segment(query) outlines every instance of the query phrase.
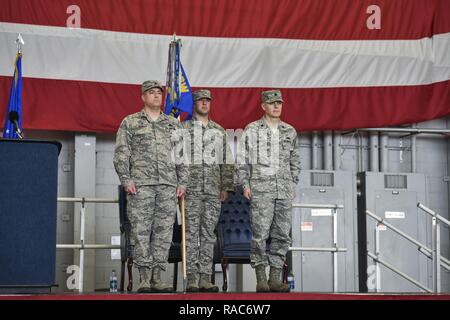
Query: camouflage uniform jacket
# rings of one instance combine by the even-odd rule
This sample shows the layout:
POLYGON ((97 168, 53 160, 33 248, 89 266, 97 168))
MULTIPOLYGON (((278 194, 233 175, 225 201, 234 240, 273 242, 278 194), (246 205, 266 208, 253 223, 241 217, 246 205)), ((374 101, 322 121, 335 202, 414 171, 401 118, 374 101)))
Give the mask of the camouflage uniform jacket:
POLYGON ((262 193, 271 193, 275 195, 277 199, 292 199, 295 186, 298 181, 298 175, 300 171, 300 161, 299 152, 297 144, 297 132, 292 126, 282 121, 279 122, 277 134, 272 131, 263 116, 260 120, 251 123, 247 126, 244 132, 243 138, 240 143, 240 153, 244 155, 239 161, 238 172, 238 182, 244 188, 251 188, 253 194, 262 193), (270 159, 271 149, 276 150, 273 152, 275 161, 270 159), (272 146, 278 137, 278 148, 272 146))
POLYGON ((173 157, 173 152, 174 142, 171 138, 174 131, 183 127, 175 118, 162 114, 153 122, 142 109, 141 111, 126 117, 122 122, 117 133, 115 150, 113 162, 122 185, 128 185, 133 181, 137 186, 148 185, 166 185, 186 187, 188 175, 187 168, 184 164, 176 164, 173 157))
POLYGON ((184 121, 184 128, 189 130, 191 144, 190 149, 191 155, 189 169, 189 176, 187 192, 201 192, 213 195, 218 195, 220 191, 234 191, 234 175, 235 167, 230 148, 227 142, 226 131, 218 124, 211 120, 208 121, 207 125, 203 125, 201 121, 195 119, 184 121), (220 153, 216 155, 213 150, 216 143, 220 153))

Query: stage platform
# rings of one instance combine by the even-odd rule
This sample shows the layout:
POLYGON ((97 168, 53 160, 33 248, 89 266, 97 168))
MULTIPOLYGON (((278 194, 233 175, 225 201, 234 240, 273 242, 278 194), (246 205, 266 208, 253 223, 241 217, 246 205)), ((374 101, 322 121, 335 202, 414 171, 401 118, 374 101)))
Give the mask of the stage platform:
POLYGON ((76 294, 40 294, 36 295, 18 294, 0 295, 0 300, 44 300, 48 301, 57 300, 89 300, 93 301, 100 300, 195 300, 211 301, 232 300, 264 300, 268 301, 283 300, 302 300, 306 301, 310 300, 450 300, 450 294, 376 294, 372 293, 368 294, 358 293, 340 293, 336 294, 330 293, 261 293, 250 292, 246 293, 194 293, 148 294, 126 293, 116 293, 112 294, 108 293, 76 294))

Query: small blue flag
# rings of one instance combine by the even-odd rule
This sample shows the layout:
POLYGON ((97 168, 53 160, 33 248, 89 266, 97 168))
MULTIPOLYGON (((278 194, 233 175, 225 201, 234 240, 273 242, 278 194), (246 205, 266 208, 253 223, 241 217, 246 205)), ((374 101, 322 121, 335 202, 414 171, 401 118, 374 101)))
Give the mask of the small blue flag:
POLYGON ((3 134, 3 138, 16 139, 21 138, 17 132, 21 133, 22 129, 22 66, 21 68, 22 53, 18 52, 14 65, 15 66, 14 75, 12 81, 7 111, 5 119, 5 124, 3 134), (19 126, 16 129, 16 123, 19 126))
POLYGON ((165 114, 172 115, 177 118, 182 112, 188 113, 188 118, 192 118, 193 108, 193 100, 192 91, 185 72, 180 60, 180 40, 173 40, 169 46, 169 55, 167 72, 166 91, 165 114))

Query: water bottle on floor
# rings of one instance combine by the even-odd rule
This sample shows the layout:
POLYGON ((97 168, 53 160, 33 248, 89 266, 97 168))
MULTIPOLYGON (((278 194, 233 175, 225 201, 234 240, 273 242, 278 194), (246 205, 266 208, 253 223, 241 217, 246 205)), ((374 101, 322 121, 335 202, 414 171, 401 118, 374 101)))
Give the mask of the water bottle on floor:
POLYGON ((115 270, 112 270, 112 272, 110 278, 110 292, 115 293, 117 292, 117 278, 115 270))
POLYGON ((295 288, 295 280, 294 276, 292 272, 290 272, 287 278, 287 284, 289 285, 290 291, 293 291, 295 288))

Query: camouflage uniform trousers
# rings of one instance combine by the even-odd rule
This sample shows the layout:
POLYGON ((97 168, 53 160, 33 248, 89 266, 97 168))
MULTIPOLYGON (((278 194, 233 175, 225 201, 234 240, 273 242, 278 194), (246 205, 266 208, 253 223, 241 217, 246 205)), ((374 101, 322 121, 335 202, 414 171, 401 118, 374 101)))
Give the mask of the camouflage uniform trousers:
POLYGON ((131 227, 131 232, 130 241, 134 248, 133 261, 139 267, 147 267, 152 268, 157 266, 164 270, 167 268, 169 250, 171 245, 173 233, 173 225, 175 221, 177 207, 176 188, 168 185, 149 185, 147 186, 137 186, 137 195, 128 195, 128 205, 127 209, 131 227))
POLYGON ((186 199, 186 234, 187 274, 191 273, 212 274, 212 268, 214 249, 214 245, 216 241, 216 236, 214 232, 217 225, 221 209, 221 204, 218 195, 210 195, 200 192, 187 192, 186 199))
POLYGON ((291 243, 290 233, 292 221, 292 199, 276 199, 269 193, 253 193, 251 201, 251 211, 252 237, 250 257, 252 267, 254 268, 259 265, 270 266, 279 269, 283 267, 288 249, 291 243), (270 235, 271 238, 270 251, 266 253, 266 242, 270 235))

